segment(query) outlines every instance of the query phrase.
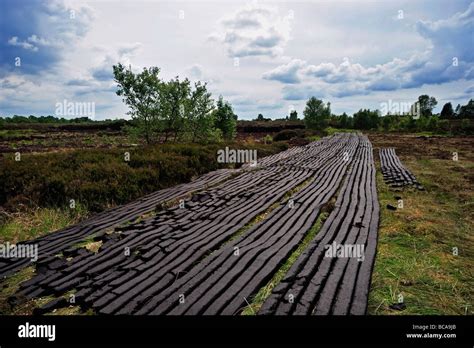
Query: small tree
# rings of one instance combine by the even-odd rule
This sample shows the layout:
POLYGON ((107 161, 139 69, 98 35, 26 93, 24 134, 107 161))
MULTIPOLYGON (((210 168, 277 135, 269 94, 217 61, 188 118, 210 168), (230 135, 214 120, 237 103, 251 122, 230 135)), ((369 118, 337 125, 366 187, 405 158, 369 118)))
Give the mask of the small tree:
POLYGON ((130 109, 128 113, 136 121, 138 133, 144 136, 147 143, 150 143, 154 132, 158 130, 160 125, 159 118, 160 99, 159 97, 162 83, 158 76, 161 69, 155 67, 145 68, 141 73, 135 74, 130 69, 126 69, 121 63, 113 66, 115 81, 118 85, 117 95, 121 96, 130 109))
POLYGON ((192 142, 201 141, 205 141, 212 136, 210 135, 214 129, 214 115, 212 112, 214 109, 214 101, 211 97, 211 93, 207 92, 207 85, 200 82, 197 82, 189 100, 187 113, 186 124, 188 131, 191 135, 192 142))
POLYGON ((221 130, 224 138, 228 140, 232 139, 236 136, 237 115, 234 114, 231 104, 226 101, 224 101, 222 96, 220 96, 217 102, 217 107, 214 111, 215 127, 221 130))
POLYGON ((474 100, 472 99, 470 99, 468 103, 465 105, 460 107, 459 112, 459 116, 457 116, 461 119, 474 119, 474 100))
POLYGON ((357 129, 373 129, 378 127, 379 123, 379 114, 377 110, 364 109, 360 109, 358 112, 353 115, 354 128, 357 129))
POLYGON ((303 111, 304 117, 304 121, 307 128, 312 129, 324 129, 327 125, 328 120, 331 114, 330 108, 330 104, 329 102, 325 105, 322 100, 318 99, 314 97, 312 97, 307 101, 305 110, 303 111))
POLYGON ((455 114, 458 115, 459 115, 459 113, 461 105, 460 106, 459 102, 455 109, 455 114))
POLYGON ((289 119, 291 121, 297 121, 298 119, 298 115, 296 110, 294 110, 290 112, 289 119))
POLYGON ((440 115, 440 119, 450 119, 454 118, 455 114, 451 103, 449 102, 445 104, 444 105, 440 115))
POLYGON ((348 115, 344 112, 340 117, 340 127, 343 128, 347 129, 352 127, 351 120, 348 115))
POLYGON ((168 140, 170 134, 172 134, 175 142, 180 132, 184 131, 186 116, 190 108, 190 98, 191 90, 190 81, 187 79, 180 81, 178 77, 163 84, 162 91, 160 98, 160 113, 164 119, 165 137, 164 142, 168 140))
POLYGON ((422 95, 418 97, 418 101, 420 109, 421 115, 422 116, 428 117, 432 115, 432 110, 436 107, 437 103, 437 100, 433 97, 431 97, 427 95, 422 95))

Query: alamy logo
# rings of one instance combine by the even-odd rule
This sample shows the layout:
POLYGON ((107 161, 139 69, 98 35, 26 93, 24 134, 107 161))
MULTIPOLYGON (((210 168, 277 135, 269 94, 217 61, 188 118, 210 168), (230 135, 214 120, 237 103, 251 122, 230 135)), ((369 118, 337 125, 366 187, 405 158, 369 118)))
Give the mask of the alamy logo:
POLYGON ((217 158, 217 163, 251 163, 251 165, 256 165, 257 161, 257 150, 248 150, 244 149, 240 150, 230 149, 226 146, 225 149, 219 149, 217 152, 218 157, 217 158))
POLYGON ((388 102, 384 102, 380 103, 380 114, 385 115, 389 114, 394 115, 410 115, 417 119, 419 118, 421 113, 420 108, 420 103, 418 102, 413 103, 407 102, 396 102, 389 99, 388 102))
POLYGON ((63 102, 57 102, 55 105, 55 112, 56 116, 79 116, 88 117, 94 120, 95 116, 95 102, 71 102, 64 98, 63 102))
POLYGON ((325 257, 329 257, 334 258, 334 257, 341 258, 357 258, 358 261, 364 261, 365 257, 364 251, 365 249, 365 244, 339 244, 334 241, 333 243, 325 246, 326 251, 325 253, 325 257))
POLYGON ((18 330, 18 338, 46 338, 50 341, 55 341, 55 325, 42 325, 30 324, 27 322, 23 325, 19 325, 18 330))
POLYGON ((5 244, 0 244, 0 258, 30 258, 32 262, 36 262, 38 258, 38 244, 23 244, 15 245, 8 242, 5 244))

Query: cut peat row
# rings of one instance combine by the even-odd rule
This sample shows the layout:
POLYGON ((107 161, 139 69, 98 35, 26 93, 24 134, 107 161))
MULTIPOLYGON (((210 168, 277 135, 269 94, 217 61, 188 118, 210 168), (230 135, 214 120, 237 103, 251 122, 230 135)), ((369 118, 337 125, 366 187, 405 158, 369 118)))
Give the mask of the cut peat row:
POLYGON ((217 314, 230 315, 237 314, 245 308, 247 299, 254 295, 273 275, 280 265, 296 248, 319 216, 321 208, 331 199, 341 182, 349 162, 345 158, 344 153, 353 154, 358 144, 358 137, 351 135, 339 140, 340 146, 334 147, 326 152, 324 164, 318 166, 316 180, 292 197, 293 207, 285 205, 272 212, 269 217, 249 230, 246 234, 237 239, 193 269, 165 290, 155 294, 149 301, 143 303, 137 314, 217 314))
POLYGON ((275 288, 259 310, 258 314, 296 315, 365 314, 371 275, 375 256, 379 215, 372 147, 367 138, 363 137, 356 153, 347 177, 337 199, 334 209, 306 250, 294 263, 282 281, 275 288))
POLYGON ((420 190, 424 189, 422 185, 418 183, 414 175, 403 165, 398 157, 395 152, 395 148, 381 148, 379 152, 380 159, 381 163, 381 170, 384 180, 390 187, 394 188, 398 188, 406 186, 412 186, 420 190))

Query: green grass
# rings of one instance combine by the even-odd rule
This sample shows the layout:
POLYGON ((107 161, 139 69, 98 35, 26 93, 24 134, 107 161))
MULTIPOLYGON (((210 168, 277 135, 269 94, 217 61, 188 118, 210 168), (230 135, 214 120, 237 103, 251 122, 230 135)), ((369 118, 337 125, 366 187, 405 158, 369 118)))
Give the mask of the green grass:
POLYGON ((378 248, 369 300, 368 314, 402 315, 409 314, 446 314, 458 315, 473 313, 474 293, 474 268, 473 209, 474 201, 470 181, 466 174, 473 171, 473 164, 468 162, 432 159, 402 159, 405 165, 412 170, 417 178, 427 190, 423 192, 409 189, 399 192, 391 191, 384 182, 379 171, 377 176, 381 215, 378 248), (388 305, 398 302, 398 294, 402 294, 407 309, 401 311, 391 310, 388 305), (397 205, 396 195, 402 196, 404 208, 393 212, 385 208, 387 204, 397 205), (455 247, 459 249, 459 256, 452 255, 455 247))
POLYGON ((322 137, 317 135, 313 135, 311 136, 307 136, 306 139, 308 139, 310 141, 316 141, 321 139, 322 137))
POLYGON ((36 133, 36 131, 31 129, 22 129, 20 130, 0 130, 0 140, 8 140, 14 138, 25 136, 29 136, 35 133, 36 133))
POLYGON ((356 132, 359 130, 351 129, 342 129, 344 128, 338 129, 340 128, 326 127, 324 131, 328 136, 337 133, 349 133, 356 132))
POLYGON ((54 231, 68 226, 79 221, 88 214, 81 205, 76 205, 75 209, 41 208, 11 214, 6 222, 0 225, 0 242, 7 242, 15 243, 36 238, 54 231))

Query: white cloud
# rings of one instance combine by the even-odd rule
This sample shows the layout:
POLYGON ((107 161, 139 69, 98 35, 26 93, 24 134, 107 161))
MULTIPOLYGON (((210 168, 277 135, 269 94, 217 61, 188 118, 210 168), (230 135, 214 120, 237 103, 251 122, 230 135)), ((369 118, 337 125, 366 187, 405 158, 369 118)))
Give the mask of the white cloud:
POLYGON ((113 66, 120 62, 121 63, 126 66, 131 66, 132 70, 136 70, 140 69, 137 66, 133 65, 131 59, 138 54, 142 46, 138 41, 137 43, 125 43, 119 45, 118 49, 114 50, 108 49, 106 54, 102 61, 91 69, 91 73, 93 78, 99 81, 111 82, 113 79, 113 66))
POLYGON ((221 20, 218 30, 211 34, 210 39, 224 45, 227 51, 228 56, 233 57, 262 56, 269 56, 273 57, 282 54, 285 46, 290 38, 291 26, 290 24, 291 20, 288 15, 280 15, 277 8, 255 4, 244 6, 232 15, 221 20))
POLYGON ((474 35, 474 2, 467 10, 456 14, 447 19, 432 22, 420 21, 415 25, 418 33, 430 42, 430 47, 422 53, 417 53, 406 59, 395 58, 389 62, 369 67, 365 67, 358 63, 351 63, 347 57, 338 65, 331 62, 327 62, 316 65, 308 64, 298 59, 293 59, 290 63, 281 65, 274 69, 263 74, 264 78, 278 81, 287 84, 302 82, 307 87, 291 88, 283 89, 284 97, 294 99, 300 96, 304 99, 308 90, 314 89, 314 82, 327 83, 325 87, 330 95, 340 97, 365 94, 377 91, 390 91, 408 88, 420 87, 424 85, 437 84, 464 79, 472 79, 474 58, 474 35))
POLYGON ((13 36, 8 40, 8 44, 12 46, 18 46, 23 48, 27 50, 38 51, 38 47, 35 46, 25 41, 19 41, 17 36, 13 36))
POLYGON ((193 64, 185 69, 185 76, 187 77, 192 81, 199 81, 207 83, 210 85, 212 85, 219 82, 221 80, 212 74, 200 64, 193 64))
POLYGON ((270 71, 263 74, 262 77, 268 80, 276 80, 285 83, 291 84, 300 82, 300 78, 298 75, 299 70, 303 67, 306 66, 306 62, 299 59, 293 59, 289 63, 280 66, 270 71))

